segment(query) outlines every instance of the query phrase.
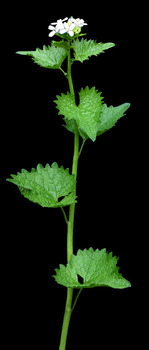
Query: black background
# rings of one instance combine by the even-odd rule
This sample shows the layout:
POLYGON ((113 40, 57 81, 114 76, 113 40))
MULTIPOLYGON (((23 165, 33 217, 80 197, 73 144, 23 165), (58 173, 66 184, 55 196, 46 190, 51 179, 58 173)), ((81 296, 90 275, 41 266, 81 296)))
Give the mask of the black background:
MULTIPOLYGON (((60 18, 71 16, 83 18, 89 25, 84 28, 88 39, 95 39, 99 42, 114 42, 116 46, 97 57, 93 57, 82 64, 77 62, 73 65, 72 70, 75 91, 80 91, 81 87, 94 86, 102 93, 107 104, 115 106, 125 102, 131 102, 131 107, 124 118, 119 121, 115 127, 97 139, 95 143, 88 141, 85 146, 79 162, 77 191, 78 201, 76 212, 74 239, 74 254, 79 249, 92 247, 101 249, 105 247, 119 257, 120 272, 132 283, 132 287, 124 290, 116 290, 108 288, 98 288, 84 291, 73 314, 69 331, 68 349, 97 348, 103 346, 107 348, 113 344, 116 350, 124 346, 134 346, 140 326, 140 313, 142 306, 139 299, 141 267, 139 251, 142 247, 141 238, 143 231, 142 197, 143 165, 142 131, 139 117, 141 76, 139 68, 142 57, 138 47, 141 40, 140 21, 141 9, 124 2, 117 6, 117 2, 102 5, 95 2, 82 3, 82 7, 76 2, 67 6, 63 4, 46 2, 38 3, 33 1, 12 5, 4 11, 5 21, 4 50, 6 55, 1 65, 3 76, 2 80, 4 109, 1 126, 1 180, 3 209, 2 214, 2 266, 3 282, 4 327, 7 331, 6 342, 12 341, 17 350, 29 344, 33 347, 40 346, 44 349, 58 350, 66 293, 65 288, 57 285, 52 277, 55 268, 61 263, 66 264, 66 226, 60 209, 42 208, 24 199, 15 186, 5 181, 8 176, 24 168, 28 170, 40 163, 44 164, 55 162, 71 169, 73 146, 73 136, 62 127, 62 118, 58 115, 53 101, 56 95, 68 90, 67 81, 59 70, 48 70, 38 66, 28 57, 16 55, 15 51, 30 50, 50 44, 48 25, 60 18)), ((136 341, 141 340, 138 334, 136 341)))

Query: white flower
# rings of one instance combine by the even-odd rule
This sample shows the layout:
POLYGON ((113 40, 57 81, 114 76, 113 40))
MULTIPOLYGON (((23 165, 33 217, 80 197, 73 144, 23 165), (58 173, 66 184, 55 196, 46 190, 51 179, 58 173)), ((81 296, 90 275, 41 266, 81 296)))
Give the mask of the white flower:
POLYGON ((86 25, 88 24, 84 22, 84 20, 79 18, 75 19, 72 17, 71 20, 74 24, 75 22, 75 25, 79 27, 84 27, 82 26, 86 25))
POLYGON ((49 25, 48 29, 52 31, 49 34, 50 38, 51 37, 58 33, 62 34, 67 33, 72 37, 74 36, 74 34, 80 33, 81 29, 84 25, 86 25, 88 24, 84 22, 84 20, 79 18, 75 19, 72 17, 68 19, 68 17, 65 17, 67 18, 57 20, 57 22, 53 22, 49 25), (68 20, 67 22, 65 21, 68 20))
POLYGON ((57 31, 56 27, 55 27, 51 25, 50 26, 49 24, 48 29, 52 31, 49 33, 49 37, 50 37, 54 36, 57 32, 57 31))
POLYGON ((64 33, 68 33, 71 37, 74 36, 74 31, 73 31, 76 26, 74 22, 73 24, 71 20, 68 20, 68 22, 65 22, 64 25, 65 30, 64 33))
POLYGON ((63 22, 67 20, 69 18, 67 17, 62 20, 60 19, 56 21, 58 22, 52 22, 48 27, 49 30, 53 30, 49 33, 50 38, 51 37, 53 36, 57 33, 63 34, 64 24, 63 22), (55 28, 54 26, 55 24, 55 28))

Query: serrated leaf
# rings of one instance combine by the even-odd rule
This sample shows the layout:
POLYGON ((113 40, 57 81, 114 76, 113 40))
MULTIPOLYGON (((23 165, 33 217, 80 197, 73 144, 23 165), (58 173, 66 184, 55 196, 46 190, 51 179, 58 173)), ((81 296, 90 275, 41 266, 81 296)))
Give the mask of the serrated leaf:
MULTIPOLYGON (((63 125, 67 130, 73 133, 74 133, 74 120, 72 119, 70 120, 65 118, 65 125, 63 125)), ((84 132, 83 131, 83 130, 78 127, 79 135, 84 139, 82 140, 87 140, 89 138, 87 134, 84 132)))
POLYGON ((63 40, 59 41, 54 41, 53 39, 52 44, 53 45, 56 47, 64 48, 67 52, 69 50, 69 46, 68 42, 63 40))
POLYGON ((82 62, 89 59, 89 57, 93 55, 96 56, 108 49, 113 47, 116 45, 113 43, 95 43, 97 42, 93 40, 89 40, 82 38, 81 40, 77 39, 72 42, 71 47, 73 48, 74 52, 74 56, 75 60, 82 62))
POLYGON ((116 122, 125 115, 126 110, 130 107, 130 103, 125 103, 116 107, 110 106, 111 107, 107 107, 106 103, 103 107, 103 108, 100 120, 97 127, 97 136, 101 135, 102 134, 113 127, 114 125, 115 127, 116 122))
POLYGON ((18 171, 17 175, 11 175, 12 178, 8 179, 7 180, 17 185, 22 195, 31 201, 40 205, 43 207, 53 207, 53 208, 66 206, 76 202, 76 200, 73 194, 74 184, 75 181, 74 176, 69 174, 69 169, 65 169, 62 167, 58 167, 57 163, 53 163, 51 166, 48 164, 44 167, 40 164, 38 164, 36 169, 32 168, 31 173, 24 169, 23 168, 20 174, 18 171))
POLYGON ((15 52, 18 54, 30 56, 32 57, 35 63, 42 67, 52 69, 60 69, 61 66, 67 55, 67 51, 63 48, 62 47, 48 46, 48 47, 44 45, 42 49, 37 48, 36 51, 21 51, 15 52))
POLYGON ((130 282, 129 282, 124 278, 122 276, 119 272, 119 268, 117 265, 118 258, 112 256, 112 253, 107 253, 105 249, 100 250, 96 249, 95 252, 93 248, 92 248, 82 250, 78 250, 77 255, 73 255, 71 261, 65 266, 61 264, 59 269, 55 269, 56 273, 53 277, 55 278, 56 282, 66 287, 75 288, 90 288, 104 286, 121 289, 126 288, 131 286, 130 282), (78 282, 78 276, 82 277, 83 283, 78 282))
MULTIPOLYGON (((103 104, 102 111, 100 116, 99 121, 97 124, 97 136, 101 135, 102 134, 110 129, 114 126, 115 126, 116 122, 125 115, 126 110, 130 107, 130 103, 125 103, 116 107, 110 106, 108 108, 106 104, 103 104)), ((66 129, 70 131, 70 132, 74 132, 74 125, 72 120, 65 119, 66 126, 65 124, 66 129)), ((87 140, 88 138, 87 134, 80 129, 79 130, 79 135, 84 139, 82 140, 87 140)))
POLYGON ((95 87, 91 88, 90 90, 88 86, 84 89, 80 89, 82 90, 79 92, 80 101, 79 106, 76 106, 76 104, 73 96, 68 92, 67 91, 67 95, 63 94, 60 95, 62 96, 57 96, 57 100, 55 102, 57 105, 58 110, 59 108, 59 114, 64 115, 67 121, 68 120, 72 120, 74 119, 77 123, 79 130, 87 134, 89 138, 93 141, 95 141, 97 132, 97 125, 99 121, 102 109, 102 100, 101 93, 99 93, 96 89, 95 91, 95 87))

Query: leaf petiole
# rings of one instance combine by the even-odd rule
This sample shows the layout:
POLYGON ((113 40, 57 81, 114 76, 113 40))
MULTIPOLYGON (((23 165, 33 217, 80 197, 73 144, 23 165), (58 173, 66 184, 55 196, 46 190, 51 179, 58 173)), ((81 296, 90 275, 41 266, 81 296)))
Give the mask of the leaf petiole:
POLYGON ((73 305, 71 309, 71 313, 72 313, 75 307, 79 297, 83 289, 84 288, 80 288, 78 293, 77 294, 77 295, 74 301, 73 305))
POLYGON ((68 225, 68 221, 67 216, 64 209, 62 208, 64 207, 60 207, 63 213, 66 224, 68 225))
POLYGON ((79 152, 79 158, 80 156, 82 151, 86 140, 84 139, 82 142, 79 152))
POLYGON ((60 72, 61 70, 62 72, 67 78, 67 72, 65 72, 60 66, 59 70, 60 68, 60 72))

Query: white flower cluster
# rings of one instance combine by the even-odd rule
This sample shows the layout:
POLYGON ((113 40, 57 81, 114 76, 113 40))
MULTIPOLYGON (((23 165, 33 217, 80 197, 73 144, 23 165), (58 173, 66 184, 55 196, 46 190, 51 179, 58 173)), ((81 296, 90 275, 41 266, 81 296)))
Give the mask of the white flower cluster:
POLYGON ((73 34, 78 34, 81 30, 81 26, 82 28, 85 24, 86 25, 88 24, 84 22, 84 20, 79 18, 75 19, 72 17, 68 19, 68 17, 65 17, 67 18, 57 20, 57 22, 54 22, 49 25, 48 29, 52 31, 49 34, 50 38, 51 37, 58 33, 61 34, 67 33, 72 37, 75 35, 73 34))

